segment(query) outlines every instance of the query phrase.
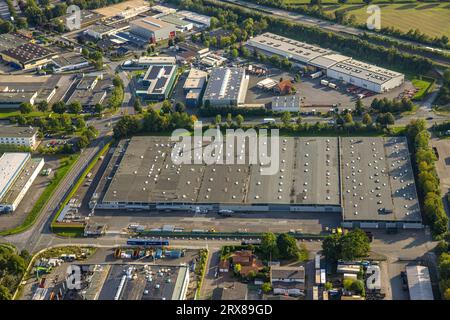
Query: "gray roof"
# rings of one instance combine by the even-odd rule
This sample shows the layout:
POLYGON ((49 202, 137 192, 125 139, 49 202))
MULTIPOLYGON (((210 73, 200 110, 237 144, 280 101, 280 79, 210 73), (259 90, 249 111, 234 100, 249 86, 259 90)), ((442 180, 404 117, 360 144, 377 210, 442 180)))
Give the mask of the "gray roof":
POLYGON ((57 54, 50 49, 36 44, 30 43, 26 43, 17 47, 4 50, 0 53, 8 56, 13 58, 23 64, 26 64, 38 60, 47 58, 57 54))
POLYGON ((245 70, 241 68, 213 68, 204 94, 203 100, 237 100, 238 98, 240 88, 243 79, 245 75, 245 70))
POLYGON ((406 269, 410 298, 412 300, 434 300, 433 292, 432 289, 430 276, 428 268, 424 266, 420 266, 416 265, 417 266, 407 266, 406 269))
POLYGON ((373 138, 355 138, 341 138, 342 160, 342 170, 343 196, 345 220, 374 221, 398 221, 421 222, 421 216, 407 142, 405 137, 373 138))
POLYGON ((33 127, 24 126, 6 125, 1 125, 0 128, 0 137, 30 137, 30 138, 37 133, 38 129, 33 127))
POLYGON ((303 266, 296 267, 282 266, 284 267, 278 266, 272 266, 270 270, 271 277, 272 281, 274 279, 283 279, 287 280, 288 279, 293 280, 304 281, 305 279, 305 270, 303 266))

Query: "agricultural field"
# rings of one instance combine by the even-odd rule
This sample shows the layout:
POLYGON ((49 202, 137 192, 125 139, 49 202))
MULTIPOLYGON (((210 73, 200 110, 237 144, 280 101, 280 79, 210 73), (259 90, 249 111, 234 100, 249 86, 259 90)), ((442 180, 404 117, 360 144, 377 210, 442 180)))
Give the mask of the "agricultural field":
MULTIPOLYGON (((381 27, 393 27, 402 31, 406 32, 412 29, 419 29, 419 31, 432 37, 436 37, 446 36, 450 38, 450 28, 449 24, 450 18, 450 3, 424 3, 413 0, 409 3, 405 3, 404 0, 393 0, 394 3, 384 0, 374 0, 371 4, 378 4, 381 9, 381 27), (402 3, 395 4, 396 1, 401 1, 402 3)), ((333 12, 337 10, 345 9, 348 15, 355 15, 357 23, 365 23, 368 17, 366 10, 367 7, 362 0, 348 0, 346 5, 338 4, 338 0, 323 0, 322 3, 325 12, 333 12)), ((310 4, 310 0, 285 0, 285 4, 298 5, 310 4)))

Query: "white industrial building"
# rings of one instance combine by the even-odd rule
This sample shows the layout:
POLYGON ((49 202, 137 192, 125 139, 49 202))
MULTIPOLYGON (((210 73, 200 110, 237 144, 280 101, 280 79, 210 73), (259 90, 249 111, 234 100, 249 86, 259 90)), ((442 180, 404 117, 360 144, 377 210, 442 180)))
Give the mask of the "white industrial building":
POLYGON ((286 96, 277 96, 273 97, 271 105, 271 109, 274 111, 281 112, 289 111, 287 112, 300 112, 300 105, 301 103, 300 96, 296 95, 290 95, 286 96))
POLYGON ((245 102, 245 98, 247 90, 249 79, 245 72, 245 69, 241 68, 214 68, 211 73, 203 98, 204 105, 208 104, 211 106, 236 106, 241 105, 245 102))
POLYGON ((176 31, 176 26, 170 23, 165 22, 159 19, 152 17, 148 16, 141 19, 135 20, 130 22, 130 31, 131 33, 151 42, 149 43, 154 43, 158 41, 167 39, 175 37, 176 31))
POLYGON ((17 209, 18 206, 44 165, 44 158, 32 159, 30 153, 4 153, 0 158, 0 212, 12 212, 17 209))
POLYGON ((346 61, 338 63, 327 69, 326 73, 328 77, 346 82, 359 87, 367 89, 371 91, 379 93, 386 92, 404 83, 404 75, 400 73, 396 72, 373 65, 367 64, 363 62, 355 60, 346 60, 346 61))
POLYGON ((0 144, 13 145, 19 146, 26 147, 33 149, 37 146, 37 132, 38 132, 37 128, 29 127, 25 127, 8 125, 6 126, 0 126, 0 144))
POLYGON ((325 71, 327 77, 339 80, 378 93, 386 92, 399 86, 404 83, 404 75, 400 73, 356 60, 354 60, 350 57, 335 53, 330 50, 270 33, 265 33, 249 40, 247 45, 262 52, 274 54, 287 58, 302 65, 309 65, 325 71))
POLYGON ((193 12, 189 11, 181 10, 183 11, 178 11, 177 14, 182 16, 188 21, 192 21, 196 27, 199 27, 204 26, 209 27, 210 25, 211 17, 193 12))

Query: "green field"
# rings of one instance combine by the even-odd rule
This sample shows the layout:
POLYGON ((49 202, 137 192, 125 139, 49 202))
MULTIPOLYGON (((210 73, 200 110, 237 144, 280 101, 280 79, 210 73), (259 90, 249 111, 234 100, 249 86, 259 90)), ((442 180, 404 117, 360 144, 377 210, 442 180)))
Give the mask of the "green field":
MULTIPOLYGON (((419 29, 419 31, 433 37, 437 36, 440 37, 444 35, 450 38, 450 3, 424 3, 413 0, 409 3, 405 3, 401 0, 402 3, 392 4, 388 1, 384 0, 374 0, 372 4, 378 4, 381 9, 381 27, 393 27, 407 33, 411 29, 419 29)), ((362 0, 349 0, 346 5, 338 4, 338 0, 324 0, 322 3, 325 12, 332 12, 344 9, 348 12, 348 15, 354 14, 358 23, 365 23, 369 15, 366 11, 367 7, 362 0)), ((310 0, 285 0, 285 4, 298 5, 310 4, 310 0)))

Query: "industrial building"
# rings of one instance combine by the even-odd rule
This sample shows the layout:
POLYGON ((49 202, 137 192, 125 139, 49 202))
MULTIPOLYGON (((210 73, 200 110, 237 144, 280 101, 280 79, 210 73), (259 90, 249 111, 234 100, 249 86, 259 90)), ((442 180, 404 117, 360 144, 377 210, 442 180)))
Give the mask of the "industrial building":
POLYGON ((193 23, 184 20, 183 17, 175 14, 171 14, 169 15, 165 15, 160 17, 159 19, 170 24, 175 25, 178 31, 183 32, 189 31, 193 29, 193 23))
POLYGON ((15 211, 35 179, 43 167, 44 165, 44 158, 31 158, 31 153, 4 153, 0 158, 0 212, 7 213, 15 211))
POLYGON ((199 105, 200 99, 202 93, 208 78, 208 73, 204 71, 198 69, 192 68, 189 73, 185 82, 183 86, 184 93, 186 94, 186 105, 189 107, 195 107, 199 105))
POLYGON ((53 59, 53 69, 54 73, 59 73, 76 70, 84 68, 89 66, 89 61, 80 54, 75 52, 69 52, 64 54, 60 54, 57 58, 53 59))
POLYGON ((0 144, 13 145, 20 146, 28 148, 35 149, 38 143, 37 138, 38 129, 31 127, 26 127, 11 125, 2 125, 0 128, 0 144))
POLYGON ((66 97, 66 103, 79 102, 83 107, 87 109, 94 108, 96 104, 100 104, 104 102, 107 95, 107 87, 110 86, 110 82, 105 80, 102 73, 101 75, 93 74, 91 75, 87 74, 78 79, 75 86, 75 89, 69 92, 70 95, 66 97))
POLYGON ((330 50, 270 33, 265 33, 248 40, 247 45, 252 48, 267 54, 275 54, 291 60, 301 65, 309 65, 324 71, 329 78, 340 80, 345 83, 347 83, 379 93, 386 92, 399 86, 404 83, 404 75, 400 73, 352 59, 351 57, 341 55, 330 50))
POLYGON ((249 78, 246 74, 245 69, 241 68, 214 68, 211 72, 210 77, 203 98, 203 104, 206 106, 238 106, 244 104, 249 81, 249 78))
POLYGON ((406 266, 406 270, 408 286, 409 290, 410 300, 434 300, 433 292, 431 282, 431 280, 428 267, 416 265, 414 266, 406 266))
POLYGON ((176 26, 170 23, 165 22, 159 19, 152 17, 148 16, 141 19, 135 20, 130 22, 130 32, 142 38, 151 43, 155 43, 159 41, 164 40, 175 37, 176 31, 176 26))
POLYGON ((169 64, 165 65, 151 65, 143 76, 144 77, 140 78, 136 86, 136 94, 144 100, 157 101, 167 99, 171 92, 177 78, 178 70, 176 65, 169 64))
POLYGON ((33 104, 42 101, 50 102, 56 93, 60 79, 60 76, 40 76, 18 75, 0 75, 0 108, 18 108, 21 103, 25 102, 33 104))
POLYGON ((25 43, 25 44, 12 48, 0 51, 0 56, 2 57, 3 61, 11 64, 19 68, 27 70, 36 68, 50 63, 52 59, 57 57, 57 53, 45 47, 36 44, 30 43, 25 43))
MULTIPOLYGON (((237 147, 235 154, 235 164, 188 164, 176 165, 172 162, 171 155, 174 143, 163 137, 133 137, 130 142, 122 141, 116 149, 89 206, 97 209, 142 210, 192 210, 197 207, 214 211, 224 209, 249 212, 284 211, 339 215, 342 219, 342 225, 349 228, 403 228, 418 229, 423 228, 406 139, 401 137, 383 138, 336 138, 312 137, 280 138, 278 171, 273 175, 260 174, 267 169, 259 163, 248 164, 248 142, 237 147)), ((224 157, 227 148, 225 143, 220 155, 224 157)))
POLYGON ((114 27, 100 23, 99 23, 89 26, 84 32, 85 34, 97 40, 103 39, 103 38, 111 35, 119 31, 114 28, 114 27))
POLYGON ((211 17, 193 12, 189 11, 181 10, 183 11, 178 11, 177 14, 183 16, 187 21, 191 21, 196 25, 194 26, 198 28, 205 27, 210 27, 210 25, 211 17))

